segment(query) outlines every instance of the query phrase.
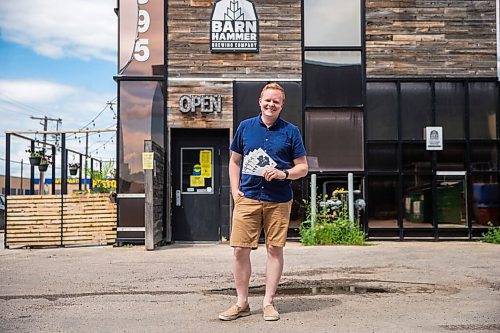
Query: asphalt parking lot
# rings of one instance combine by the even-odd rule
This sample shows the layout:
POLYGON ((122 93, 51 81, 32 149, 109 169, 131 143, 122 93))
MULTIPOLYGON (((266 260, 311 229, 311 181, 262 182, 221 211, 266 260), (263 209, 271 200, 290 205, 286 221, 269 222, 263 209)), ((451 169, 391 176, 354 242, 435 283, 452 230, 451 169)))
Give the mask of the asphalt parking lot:
POLYGON ((252 253, 253 269, 250 304, 253 315, 230 322, 222 322, 217 319, 218 313, 235 302, 231 271, 231 249, 227 244, 172 245, 148 253, 143 247, 96 247, 0 250, 0 332, 246 332, 270 331, 279 332, 500 332, 500 246, 473 242, 377 242, 363 247, 346 246, 306 247, 290 242, 285 249, 285 269, 276 303, 281 313, 281 321, 265 322, 262 318, 261 306, 264 277, 265 250, 262 246, 252 253))

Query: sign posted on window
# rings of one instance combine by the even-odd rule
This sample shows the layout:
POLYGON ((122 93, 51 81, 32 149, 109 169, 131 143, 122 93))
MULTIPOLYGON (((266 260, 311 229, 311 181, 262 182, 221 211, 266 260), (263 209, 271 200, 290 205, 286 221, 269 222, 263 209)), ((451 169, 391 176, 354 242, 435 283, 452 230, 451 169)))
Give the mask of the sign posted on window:
POLYGON ((429 150, 443 150, 443 128, 441 127, 426 127, 424 131, 425 131, 426 149, 429 150))

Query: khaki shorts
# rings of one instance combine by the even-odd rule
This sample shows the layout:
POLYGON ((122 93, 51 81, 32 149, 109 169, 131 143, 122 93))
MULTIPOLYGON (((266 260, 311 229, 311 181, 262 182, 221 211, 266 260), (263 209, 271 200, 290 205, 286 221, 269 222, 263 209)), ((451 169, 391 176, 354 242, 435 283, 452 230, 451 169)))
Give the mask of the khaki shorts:
POLYGON ((233 211, 232 228, 230 240, 230 245, 234 247, 246 247, 257 248, 260 234, 263 228, 265 235, 265 244, 281 247, 285 246, 292 204, 292 200, 284 203, 279 203, 256 200, 244 197, 237 197, 233 211))

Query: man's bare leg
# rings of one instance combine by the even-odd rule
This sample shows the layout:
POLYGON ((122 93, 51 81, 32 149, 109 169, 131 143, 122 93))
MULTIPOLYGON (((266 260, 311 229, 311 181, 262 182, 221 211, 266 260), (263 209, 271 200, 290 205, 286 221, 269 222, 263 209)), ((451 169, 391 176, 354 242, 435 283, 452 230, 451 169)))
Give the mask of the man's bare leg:
POLYGON ((277 289, 282 273, 284 264, 283 247, 279 247, 271 245, 267 245, 267 250, 266 273, 266 289, 263 304, 264 307, 270 304, 273 304, 274 297, 276 293, 277 289))
POLYGON ((235 282, 235 286, 237 293, 237 305, 241 307, 246 307, 248 304, 248 296, 249 282, 251 274, 251 263, 250 258, 251 248, 234 247, 233 252, 234 256, 233 261, 233 274, 235 282))

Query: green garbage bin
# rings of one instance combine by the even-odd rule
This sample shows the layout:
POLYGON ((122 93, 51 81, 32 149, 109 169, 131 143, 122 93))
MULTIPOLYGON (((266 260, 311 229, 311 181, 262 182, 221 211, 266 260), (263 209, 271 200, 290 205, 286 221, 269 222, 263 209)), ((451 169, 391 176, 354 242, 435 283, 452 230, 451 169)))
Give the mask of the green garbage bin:
POLYGON ((461 224, 462 207, 462 196, 463 186, 447 186, 445 187, 438 187, 437 190, 438 197, 437 200, 437 213, 438 223, 443 224, 461 224))

